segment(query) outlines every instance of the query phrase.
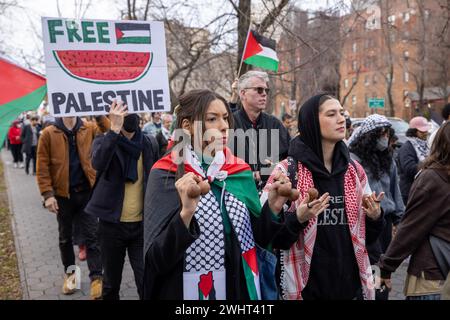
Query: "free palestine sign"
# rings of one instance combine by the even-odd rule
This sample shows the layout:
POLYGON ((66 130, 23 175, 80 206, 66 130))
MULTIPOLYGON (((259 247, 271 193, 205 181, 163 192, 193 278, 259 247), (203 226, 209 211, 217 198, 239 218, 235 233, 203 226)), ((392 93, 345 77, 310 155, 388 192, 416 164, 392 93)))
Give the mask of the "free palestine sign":
POLYGON ((162 22, 115 21, 97 20, 79 20, 42 17, 48 94, 51 114, 57 117, 69 116, 101 115, 109 112, 109 106, 113 100, 122 101, 127 105, 129 113, 170 111, 170 101, 164 27, 162 22))

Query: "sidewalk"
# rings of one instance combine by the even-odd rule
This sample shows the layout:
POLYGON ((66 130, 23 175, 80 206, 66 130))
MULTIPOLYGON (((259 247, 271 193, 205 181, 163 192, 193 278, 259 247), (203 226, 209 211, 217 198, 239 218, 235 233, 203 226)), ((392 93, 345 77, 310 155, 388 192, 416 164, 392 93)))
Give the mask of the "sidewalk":
MULTIPOLYGON (((63 271, 58 244, 58 234, 56 216, 43 208, 37 185, 34 176, 25 174, 24 169, 14 169, 12 165, 12 157, 9 151, 2 149, 1 158, 4 164, 6 182, 8 190, 8 194, 13 217, 13 226, 24 299, 49 300, 88 300, 90 287, 86 262, 75 261, 81 267, 81 290, 74 294, 66 296, 61 293, 63 278, 63 271)), ((138 299, 137 293, 131 268, 127 260, 124 269, 121 290, 121 299, 138 299)), ((75 248, 76 257, 78 252, 77 246, 75 248)))

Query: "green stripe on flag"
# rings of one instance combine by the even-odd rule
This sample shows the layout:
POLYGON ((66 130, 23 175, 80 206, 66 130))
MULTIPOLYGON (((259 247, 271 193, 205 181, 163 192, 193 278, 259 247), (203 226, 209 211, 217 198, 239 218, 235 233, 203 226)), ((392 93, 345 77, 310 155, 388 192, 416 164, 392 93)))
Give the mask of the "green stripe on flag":
POLYGON ((251 269, 244 258, 245 257, 242 257, 242 261, 244 274, 250 299, 251 300, 258 300, 258 296, 255 284, 255 277, 251 269))
POLYGON ((26 95, 2 105, 0 105, 0 151, 3 146, 4 140, 11 124, 22 112, 27 111, 34 110, 39 107, 40 104, 44 98, 48 90, 45 84, 34 91, 26 95))
MULTIPOLYGON (((261 205, 256 187, 251 170, 246 170, 228 176, 226 180, 226 185, 225 189, 229 192, 236 196, 237 199, 245 203, 248 209, 254 216, 259 217, 261 213, 261 205)), ((218 186, 222 188, 223 182, 216 179, 213 183, 217 184, 218 186)))
POLYGON ((245 63, 253 65, 260 68, 274 71, 278 71, 278 61, 262 56, 258 55, 254 55, 244 60, 245 63))
POLYGON ((117 43, 120 44, 150 44, 151 42, 150 37, 124 37, 122 38, 117 40, 117 43))

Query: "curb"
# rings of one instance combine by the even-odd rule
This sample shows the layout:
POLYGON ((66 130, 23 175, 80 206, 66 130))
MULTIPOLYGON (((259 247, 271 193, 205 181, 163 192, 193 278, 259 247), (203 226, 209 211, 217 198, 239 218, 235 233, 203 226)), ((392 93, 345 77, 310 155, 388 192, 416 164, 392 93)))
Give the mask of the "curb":
POLYGON ((0 152, 1 156, 1 160, 3 164, 4 169, 5 183, 7 191, 8 201, 9 210, 11 218, 11 226, 13 234, 17 260, 22 291, 22 300, 29 300, 29 294, 28 289, 27 280, 25 276, 25 272, 23 260, 23 256, 21 251, 21 247, 18 239, 16 222, 12 204, 12 197, 9 185, 9 169, 6 163, 5 158, 5 151, 3 150, 0 152))

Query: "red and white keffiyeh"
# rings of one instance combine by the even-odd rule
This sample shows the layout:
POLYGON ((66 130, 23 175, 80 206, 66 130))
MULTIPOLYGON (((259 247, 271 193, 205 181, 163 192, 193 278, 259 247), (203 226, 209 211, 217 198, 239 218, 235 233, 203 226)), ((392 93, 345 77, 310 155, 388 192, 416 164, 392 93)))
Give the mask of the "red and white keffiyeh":
MULTIPOLYGON (((372 270, 365 244, 365 213, 361 208, 363 194, 368 182, 364 170, 360 164, 354 161, 354 165, 349 165, 344 177, 345 209, 351 234, 351 237, 361 280, 363 294, 365 300, 374 300, 375 296, 373 281, 372 270)), ((317 232, 317 219, 315 218, 310 220, 308 225, 300 235, 298 241, 288 250, 281 250, 281 286, 283 299, 290 300, 302 300, 301 292, 305 287, 308 281, 311 263, 317 232)), ((292 204, 288 211, 293 212, 288 214, 295 214, 297 207, 300 203, 309 189, 315 186, 314 185, 312 173, 299 161, 297 171, 298 179, 297 189, 300 193, 300 198, 292 204)), ((265 192, 268 192, 270 184, 274 183, 274 176, 278 170, 288 176, 288 160, 284 160, 276 166, 265 187, 265 192)))

